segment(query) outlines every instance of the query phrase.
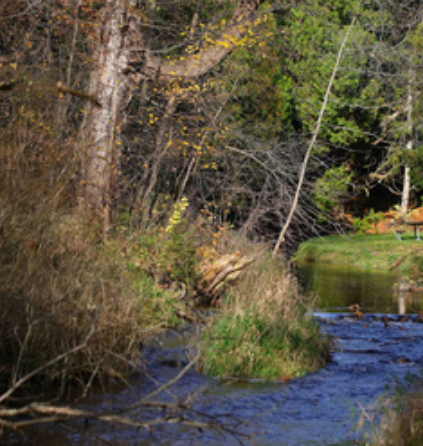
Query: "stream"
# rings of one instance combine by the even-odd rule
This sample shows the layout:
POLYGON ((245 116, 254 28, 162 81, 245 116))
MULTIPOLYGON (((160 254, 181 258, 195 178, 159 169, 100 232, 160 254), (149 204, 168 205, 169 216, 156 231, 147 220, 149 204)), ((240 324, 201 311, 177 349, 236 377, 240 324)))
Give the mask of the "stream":
MULTIPOLYGON (((332 361, 317 373, 286 382, 240 381, 220 381, 207 378, 191 369, 172 387, 159 395, 162 400, 173 402, 192 394, 197 394, 191 405, 192 410, 185 421, 223 422, 229 430, 194 428, 176 423, 162 424, 151 431, 119 425, 80 421, 67 425, 66 429, 53 425, 38 427, 23 437, 12 437, 7 445, 38 446, 118 446, 237 445, 241 439, 243 444, 266 446, 351 446, 361 442, 372 426, 358 429, 357 424, 371 406, 375 406, 380 397, 392 395, 400 387, 410 386, 414 379, 422 375, 423 359, 423 323, 419 323, 418 313, 423 307, 423 293, 395 292, 394 285, 400 278, 393 274, 375 273, 361 273, 314 264, 299 270, 299 281, 309 290, 319 296, 314 314, 324 330, 336 339, 332 361), (354 317, 347 307, 359 303, 364 314, 361 318, 354 317), (238 438, 229 429, 234 429, 254 439, 255 443, 246 437, 238 438), (399 315, 409 313, 408 319, 399 315)), ((116 409, 135 402, 142 396, 176 376, 190 360, 192 352, 186 345, 192 334, 188 327, 185 332, 168 334, 144 350, 148 379, 142 374, 132 379, 130 387, 117 386, 106 393, 98 391, 84 401, 80 407, 99 410, 116 409)), ((147 419, 157 416, 157 410, 150 412, 145 408, 137 409, 139 418, 147 419)))

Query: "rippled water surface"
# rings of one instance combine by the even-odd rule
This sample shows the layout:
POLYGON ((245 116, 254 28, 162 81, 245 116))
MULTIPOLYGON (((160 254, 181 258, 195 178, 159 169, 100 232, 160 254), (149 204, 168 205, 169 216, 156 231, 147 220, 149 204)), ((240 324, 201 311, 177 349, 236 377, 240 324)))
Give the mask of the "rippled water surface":
MULTIPOLYGON (((288 382, 221 382, 209 379, 194 371, 189 372, 169 391, 160 395, 170 402, 203 389, 197 396, 193 405, 196 420, 220 420, 248 435, 260 446, 354 445, 363 435, 363 431, 357 431, 356 427, 364 409, 375 403, 380 396, 392 393, 398 384, 408 385, 414 377, 421 375, 423 363, 423 324, 418 322, 418 316, 403 318, 397 314, 403 312, 405 304, 408 313, 416 313, 420 306, 421 297, 417 295, 394 293, 393 286, 398 278, 390 275, 384 277, 367 275, 363 277, 347 272, 335 272, 309 269, 301 272, 301 280, 321 296, 315 315, 324 331, 334 336, 336 344, 332 362, 317 373, 288 382), (348 310, 348 305, 359 303, 365 312, 364 318, 356 319, 348 310), (383 320, 383 313, 390 313, 389 320, 383 320)), ((73 425, 65 431, 51 425, 32 433, 22 444, 74 446, 204 445, 238 445, 236 438, 228 432, 185 427, 169 423, 152 431, 90 422, 85 424, 81 422, 73 425)), ((190 352, 178 339, 178 335, 170 334, 163 341, 164 348, 152 344, 144 353, 150 364, 148 370, 150 379, 134 378, 132 388, 109 394, 97 394, 84 403, 91 408, 118 408, 136 400, 150 391, 159 383, 164 383, 176 376, 190 359, 190 352)), ((137 412, 139 419, 148 419, 148 412, 144 409, 137 412)), ((244 438, 244 444, 254 444, 244 438)))

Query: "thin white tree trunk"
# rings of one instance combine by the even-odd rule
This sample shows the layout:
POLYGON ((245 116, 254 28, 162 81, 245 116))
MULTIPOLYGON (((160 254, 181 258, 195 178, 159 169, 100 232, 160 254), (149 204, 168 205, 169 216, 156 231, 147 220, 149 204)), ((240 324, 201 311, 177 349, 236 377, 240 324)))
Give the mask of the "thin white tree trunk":
MULTIPOLYGON (((411 181, 410 174, 411 168, 407 165, 404 167, 403 182, 402 198, 401 203, 401 211, 403 218, 406 218, 408 210, 409 203, 409 199, 411 187, 411 181)), ((410 151, 411 149, 406 148, 410 151)))
POLYGON ((354 16, 339 49, 335 65, 333 69, 332 74, 327 87, 323 102, 316 125, 315 129, 308 147, 302 164, 301 165, 298 183, 291 208, 284 226, 281 231, 273 251, 273 255, 276 255, 281 245, 285 240, 285 235, 292 221, 294 215, 297 208, 300 195, 304 181, 307 168, 311 153, 319 133, 324 113, 326 109, 330 94, 339 66, 345 46, 355 22, 357 16, 354 16))
MULTIPOLYGON (((413 106, 412 83, 412 75, 410 75, 409 90, 407 100, 407 125, 408 137, 409 139, 406 146, 407 151, 413 150, 413 106)), ((401 209, 402 217, 406 218, 408 210, 411 185, 410 167, 407 163, 404 168, 403 183, 403 187, 401 201, 401 209)))

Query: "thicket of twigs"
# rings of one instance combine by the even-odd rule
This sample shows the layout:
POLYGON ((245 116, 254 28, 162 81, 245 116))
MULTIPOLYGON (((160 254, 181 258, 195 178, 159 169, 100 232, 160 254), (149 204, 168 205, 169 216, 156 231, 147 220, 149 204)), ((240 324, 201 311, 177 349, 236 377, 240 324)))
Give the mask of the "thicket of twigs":
POLYGON ((1 394, 13 390, 13 398, 28 393, 27 385, 43 379, 64 383, 77 381, 85 387, 99 374, 122 376, 130 362, 138 357, 142 337, 139 329, 142 317, 140 313, 140 297, 129 285, 122 263, 103 246, 94 220, 78 208, 74 193, 78 185, 77 171, 78 157, 71 143, 66 146, 58 144, 52 133, 22 126, 21 116, 3 128, 0 141, 0 358, 0 404, 9 398, 1 394))

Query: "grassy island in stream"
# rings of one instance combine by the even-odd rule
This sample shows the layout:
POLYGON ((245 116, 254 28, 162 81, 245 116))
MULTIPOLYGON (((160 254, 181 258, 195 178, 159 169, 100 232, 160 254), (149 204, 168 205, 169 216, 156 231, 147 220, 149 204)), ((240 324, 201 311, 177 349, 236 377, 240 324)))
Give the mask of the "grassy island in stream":
POLYGON ((316 262, 349 266, 357 269, 394 270, 407 274, 415 273, 423 270, 423 243, 416 240, 412 232, 402 233, 402 239, 398 240, 394 234, 336 235, 314 238, 307 241, 300 245, 295 257, 299 265, 311 262, 316 262))
POLYGON ((299 293, 296 281, 284 268, 282 260, 263 253, 257 261, 257 265, 232 289, 222 303, 221 309, 212 320, 211 324, 204 330, 200 347, 202 354, 202 367, 206 373, 213 376, 270 379, 288 379, 314 371, 324 365, 328 358, 330 344, 328 339, 323 336, 316 322, 306 315, 306 308, 312 303, 299 293))

